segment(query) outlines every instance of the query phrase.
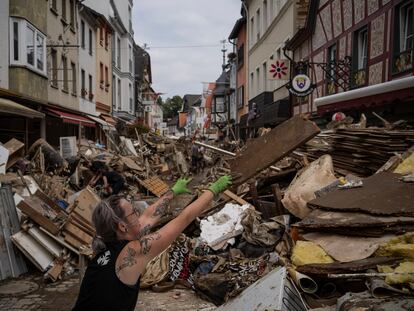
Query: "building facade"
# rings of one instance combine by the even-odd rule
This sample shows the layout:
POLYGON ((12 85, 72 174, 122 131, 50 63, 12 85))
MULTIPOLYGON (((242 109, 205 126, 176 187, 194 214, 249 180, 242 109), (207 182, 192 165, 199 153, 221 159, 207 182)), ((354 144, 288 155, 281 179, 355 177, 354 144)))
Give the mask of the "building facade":
POLYGON ((371 117, 370 112, 375 111, 390 121, 402 118, 413 121, 414 86, 413 53, 414 29, 413 12, 414 0, 393 1, 389 0, 325 0, 325 1, 310 1, 307 23, 292 39, 288 46, 294 53, 295 62, 302 60, 308 61, 307 73, 317 88, 308 98, 294 100, 294 114, 309 113, 330 118, 333 113, 340 111, 358 118, 361 112, 368 112, 367 118, 371 117))

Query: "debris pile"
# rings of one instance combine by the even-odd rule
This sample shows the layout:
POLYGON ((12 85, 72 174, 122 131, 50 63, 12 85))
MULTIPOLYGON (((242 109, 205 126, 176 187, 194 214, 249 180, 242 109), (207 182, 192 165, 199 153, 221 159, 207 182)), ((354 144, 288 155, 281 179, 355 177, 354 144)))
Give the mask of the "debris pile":
MULTIPOLYGON (((337 310, 351 310, 356 306, 368 306, 373 303, 411 310, 414 302, 409 295, 413 293, 414 257, 414 147, 414 132, 410 130, 370 128, 341 128, 321 133, 315 124, 301 117, 295 117, 244 145, 239 142, 196 141, 195 145, 204 147, 203 165, 195 168, 191 161, 192 142, 186 138, 172 139, 151 134, 137 135, 136 139, 121 137, 112 144, 116 150, 108 150, 87 141, 66 141, 58 153, 43 140, 31 147, 25 159, 22 153, 9 165, 10 156, 23 149, 14 141, 15 148, 0 146, 0 159, 8 167, 0 177, 3 188, 8 187, 8 210, 16 210, 22 219, 13 218, 22 228, 9 224, 10 239, 49 279, 56 280, 77 268, 84 269, 87 256, 93 256, 90 246, 94 233, 91 217, 95 205, 113 189, 99 182, 102 172, 116 172, 121 178, 124 195, 140 208, 145 208, 164 194, 178 177, 193 174, 193 193, 175 197, 168 215, 163 216, 155 230, 176 216, 206 188, 209 182, 224 174, 233 174, 233 186, 216 198, 209 210, 190 225, 170 247, 150 262, 141 278, 141 286, 159 292, 185 286, 219 306, 219 310, 251 310, 255 309, 302 310, 336 306, 337 310), (9 199, 14 191, 14 203, 9 199)), ((15 262, 25 264, 18 252, 15 262)))

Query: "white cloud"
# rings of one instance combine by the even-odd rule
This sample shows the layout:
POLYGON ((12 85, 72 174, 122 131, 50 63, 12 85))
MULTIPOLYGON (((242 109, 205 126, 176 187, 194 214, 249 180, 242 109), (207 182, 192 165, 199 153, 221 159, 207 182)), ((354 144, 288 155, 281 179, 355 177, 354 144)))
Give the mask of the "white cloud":
MULTIPOLYGON (((215 81, 221 73, 222 56, 220 40, 227 39, 236 21, 240 16, 241 0, 139 0, 134 2, 133 21, 136 42, 141 45, 146 42, 150 48, 153 82, 153 86, 156 91, 166 93, 163 97, 171 97, 177 94, 181 96, 185 94, 202 93, 202 81, 215 81), (217 45, 213 47, 194 48, 164 48, 166 47, 189 46, 196 45, 217 45)), ((228 52, 232 49, 231 44, 227 44, 228 52)))

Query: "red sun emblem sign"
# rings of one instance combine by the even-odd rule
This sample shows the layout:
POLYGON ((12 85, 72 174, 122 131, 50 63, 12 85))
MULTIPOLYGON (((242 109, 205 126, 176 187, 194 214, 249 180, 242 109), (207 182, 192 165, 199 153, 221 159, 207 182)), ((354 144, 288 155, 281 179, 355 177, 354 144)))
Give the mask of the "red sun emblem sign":
POLYGON ((271 64, 271 68, 269 71, 271 75, 274 79, 283 79, 281 78, 287 75, 287 73, 288 67, 286 66, 284 61, 276 61, 275 64, 271 64))

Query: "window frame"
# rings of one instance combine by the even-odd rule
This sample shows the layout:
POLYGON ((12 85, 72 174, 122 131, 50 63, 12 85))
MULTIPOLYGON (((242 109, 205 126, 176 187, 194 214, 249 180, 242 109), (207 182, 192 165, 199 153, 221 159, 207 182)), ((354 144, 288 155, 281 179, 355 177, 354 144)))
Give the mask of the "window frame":
POLYGON ((32 71, 45 77, 47 77, 47 36, 33 25, 26 20, 21 18, 11 17, 9 20, 9 40, 10 66, 15 66, 24 67, 32 71), (33 58, 33 64, 30 64, 27 60, 27 30, 29 27, 33 32, 33 47, 34 51, 33 58), (37 65, 38 53, 42 53, 42 57, 43 69, 39 69, 37 65), (42 39, 43 43, 42 47, 39 49, 37 45, 37 41, 38 37, 42 39), (14 28, 15 22, 17 25, 17 38, 15 37, 14 28), (15 59, 15 49, 17 47, 17 54, 18 60, 15 59))
POLYGON ((61 55, 62 71, 62 80, 63 82, 62 87, 62 91, 66 93, 69 93, 69 89, 68 72, 68 60, 67 56, 63 55, 61 55))
POLYGON ((62 22, 66 25, 68 24, 67 19, 67 1, 65 0, 61 0, 61 5, 62 11, 61 18, 62 22))
POLYGON ((414 31, 410 36, 404 35, 404 31, 407 31, 408 21, 406 20, 404 24, 403 15, 403 10, 408 11, 407 8, 411 10, 412 19, 414 19, 414 0, 406 0, 408 1, 403 1, 397 5, 394 9, 393 39, 394 39, 392 50, 392 55, 391 66, 390 70, 392 75, 397 75, 408 72, 412 71, 414 67, 414 31), (407 43, 408 37, 411 37, 411 47, 407 47, 407 43))
POLYGON ((367 24, 353 32, 352 41, 352 62, 351 79, 350 83, 351 89, 362 87, 367 85, 367 80, 368 59, 369 41, 369 29, 367 24))
POLYGON ((93 32, 91 28, 89 26, 88 37, 88 51, 91 56, 93 55, 93 32))
POLYGON ((76 64, 73 62, 71 62, 72 78, 72 94, 73 96, 77 96, 77 75, 76 64))

